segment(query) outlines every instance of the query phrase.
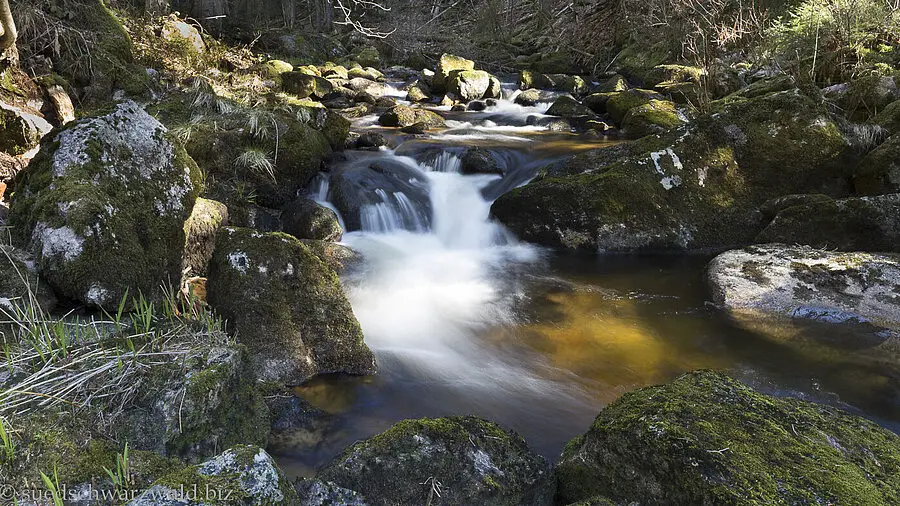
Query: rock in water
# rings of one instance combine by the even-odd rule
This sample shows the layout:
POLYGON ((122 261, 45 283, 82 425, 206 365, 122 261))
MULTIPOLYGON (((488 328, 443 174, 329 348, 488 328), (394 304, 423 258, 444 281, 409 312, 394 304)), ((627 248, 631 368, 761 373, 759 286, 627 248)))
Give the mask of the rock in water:
POLYGON ((491 75, 484 71, 470 70, 472 71, 455 71, 451 73, 447 83, 447 91, 455 94, 464 101, 480 100, 485 97, 488 91, 492 86, 491 75))
POLYGON ((383 114, 379 118, 379 122, 382 126, 395 127, 407 127, 418 123, 422 123, 429 128, 440 128, 445 126, 445 122, 441 116, 429 110, 401 105, 396 105, 383 114))
POLYGON ((296 505, 299 499, 293 486, 266 451, 254 446, 243 445, 234 447, 199 465, 175 472, 160 479, 151 487, 129 503, 128 506, 153 506, 164 505, 198 506, 206 504, 239 504, 249 506, 257 506, 281 504, 296 505), (195 486, 199 486, 195 494, 191 494, 195 486))
POLYGON ((472 71, 476 68, 474 62, 460 57, 448 54, 443 54, 440 58, 435 70, 431 85, 432 91, 436 94, 440 95, 448 91, 448 84, 452 72, 457 71, 472 71))
POLYGON ((807 247, 770 244, 729 251, 716 257, 709 265, 708 278, 714 302, 729 311, 747 315, 794 317, 808 317, 830 322, 859 321, 900 330, 900 255, 831 252, 807 247))
POLYGON ((284 209, 281 218, 283 231, 299 239, 309 239, 325 241, 340 241, 343 230, 334 211, 320 205, 310 199, 298 199, 284 209))
POLYGON ((361 330, 334 271, 320 259, 314 251, 292 236, 281 233, 260 233, 252 230, 228 227, 220 231, 211 265, 207 289, 209 303, 227 320, 249 352, 254 370, 261 379, 297 384, 317 374, 327 373, 372 374, 375 370, 373 355, 364 342, 361 330))
POLYGON ((181 276, 182 253, 185 242, 184 224, 194 205, 200 186, 200 170, 160 123, 131 101, 118 105, 112 113, 74 122, 43 143, 39 154, 15 181, 17 197, 12 204, 10 219, 21 239, 35 255, 40 273, 58 293, 91 306, 114 309, 128 290, 133 297, 140 293, 152 298, 159 294, 162 285, 177 283, 181 276))
POLYGON ((755 242, 762 243, 779 242, 793 244, 801 244, 821 248, 845 251, 900 252, 900 193, 879 196, 828 200, 821 199, 782 209, 770 224, 760 233, 755 242))
POLYGON ((569 504, 603 495, 617 503, 690 505, 829 504, 897 504, 900 500, 900 437, 875 424, 833 408, 791 399, 780 399, 758 393, 737 381, 715 372, 703 371, 685 375, 667 385, 647 388, 626 394, 602 411, 586 434, 572 440, 564 450, 556 471, 558 479, 558 504, 569 504))
POLYGON ((392 504, 473 505, 512 505, 547 506, 553 504, 554 487, 549 466, 543 458, 530 451, 522 438, 490 422, 472 416, 402 421, 383 433, 353 446, 320 473, 318 478, 361 493, 373 504, 382 505, 392 504))
POLYGON ((657 136, 652 135, 632 143, 576 155, 562 167, 502 196, 492 205, 492 213, 523 240, 569 249, 596 252, 652 250, 694 250, 751 244, 766 225, 758 208, 775 196, 800 193, 840 194, 849 191, 845 174, 849 145, 825 110, 795 89, 751 99, 738 99, 711 115, 657 136))

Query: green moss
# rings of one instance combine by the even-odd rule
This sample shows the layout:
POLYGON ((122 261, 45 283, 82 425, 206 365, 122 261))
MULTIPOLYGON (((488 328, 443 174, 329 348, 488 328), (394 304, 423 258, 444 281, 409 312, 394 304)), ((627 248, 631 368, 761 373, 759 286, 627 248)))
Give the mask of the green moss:
POLYGON ((676 111, 674 103, 668 101, 652 100, 649 103, 631 108, 625 116, 622 122, 622 128, 629 137, 638 138, 653 134, 661 133, 686 123, 676 111))
POLYGON ((900 133, 900 99, 889 104, 876 115, 873 121, 874 123, 883 127, 890 131, 892 133, 900 133))
POLYGON ((617 125, 621 125, 628 112, 633 108, 647 104, 652 100, 663 98, 658 94, 650 90, 634 89, 617 93, 617 94, 610 96, 606 102, 606 109, 611 118, 617 125))
POLYGON ((643 389, 624 396, 601 412, 584 438, 564 451, 557 472, 559 479, 559 498, 566 504, 602 494, 618 501, 637 500, 678 504, 892 504, 900 500, 900 438, 875 424, 832 408, 790 399, 778 399, 757 393, 736 381, 711 371, 688 374, 668 385, 643 389))
POLYGON ((682 65, 665 64, 654 67, 647 72, 644 77, 644 85, 648 88, 653 88, 665 84, 670 84, 689 83, 700 84, 705 71, 701 68, 682 65))

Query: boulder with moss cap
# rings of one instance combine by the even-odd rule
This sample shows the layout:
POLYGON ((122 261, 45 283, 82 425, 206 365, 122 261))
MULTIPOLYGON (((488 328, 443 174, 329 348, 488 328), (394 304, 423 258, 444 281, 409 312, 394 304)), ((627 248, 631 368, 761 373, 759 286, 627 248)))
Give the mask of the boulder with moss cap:
POLYGON ((550 467, 544 459, 531 451, 521 437, 505 430, 493 423, 474 417, 451 417, 447 418, 408 420, 398 423, 385 432, 352 446, 340 457, 321 471, 318 478, 361 493, 373 504, 425 504, 430 501, 433 506, 465 504, 549 506, 553 504, 554 486, 550 467), (438 486, 441 494, 430 492, 438 486))
POLYGON ((781 195, 804 193, 846 194, 849 190, 845 172, 850 146, 822 107, 796 90, 736 101, 723 109, 665 133, 645 137, 633 143, 576 155, 560 168, 502 196, 492 205, 492 213, 523 240, 567 249, 597 252, 622 251, 697 250, 750 244, 766 223, 758 209, 768 200, 781 195))
POLYGON ((433 93, 440 95, 447 92, 450 78, 452 73, 456 71, 471 71, 475 70, 475 63, 470 60, 446 53, 441 56, 435 69, 435 73, 432 79, 431 86, 433 93))
POLYGON ((857 193, 864 195, 874 195, 890 193, 900 193, 900 153, 900 132, 893 135, 875 149, 865 156, 853 172, 854 186, 857 193))
POLYGON ((85 119, 71 124, 44 142, 37 157, 15 180, 16 197, 12 203, 10 218, 21 240, 34 253, 40 273, 58 293, 91 306, 114 308, 128 291, 133 295, 140 293, 152 298, 161 294, 160 287, 180 280, 183 247, 185 240, 184 224, 191 212, 200 189, 200 172, 197 166, 161 124, 133 102, 124 102, 106 115, 85 119))
POLYGON ((209 303, 226 319, 237 334, 239 341, 247 346, 253 368, 262 379, 298 384, 317 374, 328 373, 371 374, 375 371, 373 355, 364 342, 361 330, 335 272, 307 246, 292 236, 281 233, 261 233, 248 229, 224 228, 219 234, 210 270, 207 289, 209 303))
POLYGON ((900 501, 900 437, 876 424, 834 408, 793 399, 780 399, 759 393, 745 385, 718 372, 702 371, 684 375, 669 384, 641 389, 624 395, 601 412, 587 433, 572 440, 565 447, 556 470, 559 485, 558 504, 569 504, 603 495, 621 505, 637 501, 648 504, 721 504, 740 505, 775 504, 894 504, 900 501))

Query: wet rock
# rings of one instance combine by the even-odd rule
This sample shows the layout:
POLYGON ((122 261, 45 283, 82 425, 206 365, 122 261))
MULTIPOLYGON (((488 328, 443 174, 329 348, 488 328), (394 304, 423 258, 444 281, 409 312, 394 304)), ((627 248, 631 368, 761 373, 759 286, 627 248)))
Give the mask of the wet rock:
POLYGON ((649 136, 630 144, 575 155, 554 176, 538 179, 499 198, 492 207, 492 213, 522 239, 547 245, 585 251, 690 250, 751 244, 766 224, 758 210, 764 202, 778 196, 800 193, 844 194, 848 191, 845 170, 850 146, 819 104, 794 90, 734 102, 713 114, 658 136, 649 136))
POLYGON ((552 93, 532 88, 533 89, 527 89, 517 94, 514 100, 516 104, 528 107, 533 106, 541 102, 551 102, 556 98, 552 93))
POLYGON ((473 417, 451 417, 453 418, 405 420, 383 433, 353 446, 341 457, 321 471, 317 478, 361 493, 378 504, 425 504, 429 502, 434 505, 476 504, 485 505, 527 504, 536 506, 553 504, 553 483, 549 466, 543 458, 530 451, 522 438, 501 428, 495 424, 473 417))
POLYGON ((602 411, 586 434, 572 440, 565 448, 556 469, 559 485, 558 504, 569 504, 603 495, 618 504, 732 504, 736 505, 829 503, 840 504, 873 501, 888 504, 900 497, 900 437, 871 422, 833 408, 792 399, 780 399, 761 394, 719 373, 704 371, 684 375, 670 384, 642 389, 626 394, 602 411))
POLYGON ((857 252, 845 253, 833 252, 802 246, 787 246, 779 244, 767 244, 722 253, 709 264, 707 276, 714 302, 731 313, 745 317, 773 315, 790 318, 810 318, 833 323, 864 322, 888 328, 900 329, 900 256, 857 252))
POLYGON ((256 506, 279 504, 289 505, 298 504, 299 499, 296 490, 275 463, 271 456, 258 446, 240 445, 229 449, 217 456, 199 465, 190 467, 159 479, 155 484, 129 503, 128 506, 156 506, 162 504, 175 504, 187 506, 198 506, 211 503, 256 506), (199 493, 194 498, 189 493, 196 485, 199 493))
POLYGON ((607 101, 619 92, 600 92, 591 94, 584 98, 582 102, 584 106, 588 107, 590 109, 595 113, 600 114, 605 114, 607 111, 607 101))
POLYGON ((419 122, 406 126, 399 130, 403 133, 417 135, 425 134, 428 128, 424 122, 419 122))
POLYGON ((382 161, 378 164, 368 167, 349 167, 333 171, 330 177, 330 199, 340 212, 348 231, 361 230, 363 223, 363 211, 377 205, 386 205, 391 208, 411 209, 410 213, 403 216, 403 225, 409 229, 416 229, 416 223, 427 223, 431 212, 427 181, 403 164, 382 161), (409 206, 404 205, 409 202, 409 206))
POLYGON ((367 132, 362 134, 361 134, 356 143, 356 147, 359 149, 376 148, 383 146, 387 144, 385 137, 381 134, 376 132, 367 132))
POLYGON ((301 242, 306 246, 328 266, 337 273, 341 274, 357 266, 363 261, 363 257, 359 253, 348 247, 337 243, 315 240, 309 240, 301 239, 301 242))
POLYGON ((340 240, 343 233, 336 214, 332 210, 322 206, 309 199, 298 199, 291 203, 283 210, 281 218, 283 231, 299 239, 309 239, 335 242, 340 240))
POLYGON ((463 174, 495 174, 502 175, 504 171, 500 166, 490 150, 475 147, 467 149, 461 157, 461 170, 463 174))
POLYGON ((485 98, 488 91, 491 86, 491 80, 492 76, 487 72, 478 70, 471 70, 467 71, 455 71, 451 73, 446 82, 446 90, 455 94, 462 100, 466 102, 485 98))
POLYGON ((11 105, 0 101, 0 150, 9 155, 15 156, 22 155, 36 146, 43 136, 50 132, 52 127, 39 113, 11 105))
POLYGON ((631 108, 626 114, 622 122, 621 126, 626 135, 632 138, 639 138, 649 135, 662 133, 686 123, 685 119, 672 102, 652 99, 649 103, 631 108))
POLYGON ((400 105, 393 107, 379 117, 379 122, 382 126, 395 127, 406 127, 418 123, 422 123, 429 128, 439 128, 445 126, 443 118, 434 112, 424 109, 400 105))
POLYGON ((253 369, 259 378, 297 385, 316 374, 342 372, 352 374, 370 374, 374 372, 374 358, 363 341, 362 333, 335 273, 306 245, 289 235, 277 233, 264 234, 245 229, 225 228, 220 232, 210 269, 208 287, 209 302, 237 333, 239 339, 248 349, 253 369))
POLYGON ((815 201, 790 207, 779 212, 774 219, 759 235, 756 242, 782 242, 792 244, 802 244, 815 247, 845 251, 900 252, 900 193, 879 196, 815 201))
POLYGON ((570 96, 564 95, 556 99, 546 113, 548 115, 569 118, 587 116, 591 117, 595 116, 593 111, 570 96))
POLYGON ((441 56, 437 65, 435 71, 431 84, 432 91, 439 95, 447 92, 450 78, 452 73, 456 71, 471 71, 475 70, 475 65, 473 61, 445 53, 441 56))
POLYGON ((347 87, 359 93, 367 93, 376 99, 380 98, 386 94, 388 90, 387 84, 376 82, 368 79, 356 77, 352 79, 347 83, 347 87))
POLYGON ((114 309, 127 291, 132 294, 142 293, 151 299, 161 295, 161 286, 181 277, 182 254, 185 241, 184 223, 190 214, 200 188, 200 172, 197 166, 160 123, 133 102, 124 102, 108 115, 84 119, 71 124, 42 145, 40 153, 16 179, 17 198, 12 203, 10 219, 21 239, 35 254, 40 273, 58 293, 88 305, 114 309))
POLYGON ((477 100, 469 103, 466 107, 466 111, 483 111, 488 107, 484 101, 477 100))
POLYGON ((534 89, 547 90, 553 89, 554 83, 548 76, 529 70, 522 70, 518 76, 517 83, 520 90, 534 89))
POLYGON ((429 99, 430 97, 422 88, 422 87, 417 85, 409 88, 406 99, 411 102, 421 102, 429 99))
POLYGON ((869 153, 860 163, 853 172, 854 186, 857 193, 864 195, 875 195, 889 193, 900 193, 900 134, 894 134, 878 147, 869 153))

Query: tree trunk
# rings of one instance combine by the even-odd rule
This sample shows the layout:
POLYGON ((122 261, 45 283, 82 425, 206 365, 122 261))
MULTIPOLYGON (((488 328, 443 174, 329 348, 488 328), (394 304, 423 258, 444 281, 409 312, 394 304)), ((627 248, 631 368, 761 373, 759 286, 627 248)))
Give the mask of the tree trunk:
POLYGON ((15 45, 18 35, 15 23, 13 18, 8 0, 0 0, 0 27, 2 27, 3 31, 2 35, 0 35, 0 53, 4 53, 15 45))

